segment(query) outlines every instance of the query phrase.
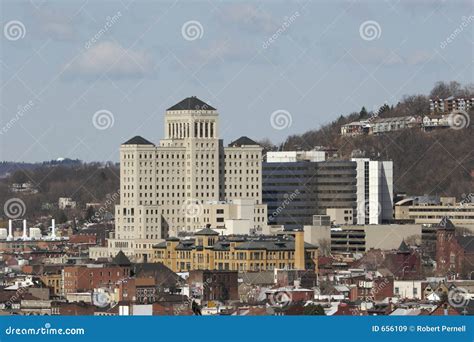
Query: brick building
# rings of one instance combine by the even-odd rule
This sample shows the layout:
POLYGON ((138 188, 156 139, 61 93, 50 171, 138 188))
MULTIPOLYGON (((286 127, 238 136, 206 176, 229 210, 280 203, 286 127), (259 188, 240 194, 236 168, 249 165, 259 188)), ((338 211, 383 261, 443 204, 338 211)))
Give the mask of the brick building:
POLYGON ((118 286, 119 290, 119 301, 128 301, 139 304, 147 304, 156 302, 158 296, 157 285, 154 278, 150 277, 145 277, 141 278, 128 278, 120 281, 118 286))
POLYGON ((370 250, 360 259, 354 262, 351 267, 357 268, 361 268, 374 271, 383 268, 387 269, 392 274, 395 279, 404 280, 421 279, 422 277, 421 255, 417 249, 411 249, 403 240, 398 249, 389 251, 383 251, 379 249, 374 249, 370 250))
POLYGON ((473 279, 474 273, 474 236, 465 236, 457 235, 454 226, 450 220, 446 219, 444 224, 439 226, 436 232, 436 260, 437 264, 436 269, 437 274, 442 275, 451 274, 459 277, 463 277, 469 279, 473 279))
POLYGON ((421 255, 415 250, 410 249, 406 243, 403 240, 399 248, 395 252, 386 254, 385 259, 383 266, 390 270, 393 274, 396 279, 420 279, 421 275, 421 255))
POLYGON ((121 252, 119 252, 110 264, 92 264, 68 266, 64 267, 63 271, 64 281, 64 294, 77 292, 80 291, 90 291, 96 288, 105 287, 111 287, 121 280, 130 276, 131 264, 127 257, 121 252))
POLYGON ((351 301, 360 300, 371 300, 380 301, 388 297, 393 297, 393 277, 378 277, 373 279, 359 279, 352 282, 357 286, 353 287, 350 287, 350 291, 349 298, 351 301))
POLYGON ((199 270, 189 271, 188 285, 189 284, 192 295, 199 297, 204 301, 215 300, 221 301, 232 300, 239 300, 238 289, 238 271, 199 270))

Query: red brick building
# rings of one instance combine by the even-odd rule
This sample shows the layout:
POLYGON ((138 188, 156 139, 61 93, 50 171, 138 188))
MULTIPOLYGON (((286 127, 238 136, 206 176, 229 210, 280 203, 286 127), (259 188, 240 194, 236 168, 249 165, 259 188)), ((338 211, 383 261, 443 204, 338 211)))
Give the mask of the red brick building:
POLYGON ((94 305, 82 302, 78 303, 53 302, 52 305, 52 314, 58 315, 69 316, 76 316, 83 315, 81 316, 90 315, 94 315, 96 308, 94 305))
POLYGON ((443 226, 440 225, 436 233, 436 263, 437 261, 436 271, 438 275, 445 275, 450 274, 469 279, 474 279, 474 236, 462 236, 456 235, 455 227, 448 218, 443 226))
POLYGON ((119 287, 119 300, 131 302, 139 304, 147 304, 154 303, 157 299, 158 294, 157 291, 157 286, 154 278, 128 278, 119 282, 118 289, 119 287))
POLYGON ((121 250, 115 257, 110 264, 91 264, 83 265, 65 266, 63 270, 64 278, 64 294, 84 291, 90 291, 96 288, 105 287, 113 287, 118 281, 129 277, 131 272, 131 263, 121 250))
POLYGON ((421 263, 421 257, 419 253, 415 250, 410 249, 406 243, 403 240, 398 250, 392 253, 386 254, 383 264, 394 276, 396 279, 405 280, 421 279, 422 274, 421 263))
POLYGON ((214 300, 222 301, 229 300, 235 300, 239 299, 238 290, 238 271, 200 270, 194 270, 189 272, 188 284, 193 294, 191 295, 201 297, 203 301, 214 300))
POLYGON ((90 291, 95 288, 106 287, 110 287, 118 281, 130 276, 130 268, 128 267, 112 265, 77 265, 75 266, 68 266, 64 267, 64 293, 71 293, 83 291, 90 291))
POLYGON ((97 245, 97 236, 93 234, 86 234, 82 235, 74 235, 70 236, 69 241, 71 244, 75 244, 75 245, 79 244, 88 245, 93 245, 93 246, 97 245))
POLYGON ((362 300, 372 300, 379 301, 384 299, 388 297, 393 297, 393 277, 380 277, 370 280, 360 279, 354 282, 356 286, 351 288, 349 298, 351 301, 362 300))
POLYGON ((382 268, 386 268, 393 275, 395 279, 406 280, 422 279, 421 255, 417 250, 410 248, 403 240, 402 242, 397 250, 388 251, 384 251, 377 249, 368 250, 363 257, 352 264, 352 267, 357 268, 361 268, 374 271, 382 268))

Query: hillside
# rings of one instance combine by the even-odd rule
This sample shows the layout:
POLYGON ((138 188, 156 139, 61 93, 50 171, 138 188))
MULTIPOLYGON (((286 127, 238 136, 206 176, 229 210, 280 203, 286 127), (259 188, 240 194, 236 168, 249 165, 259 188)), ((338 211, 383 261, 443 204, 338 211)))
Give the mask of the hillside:
MULTIPOLYGON (((20 198, 25 204, 25 213, 27 218, 37 217, 43 215, 53 214, 57 217, 66 215, 69 219, 73 217, 82 218, 85 214, 85 203, 102 203, 113 195, 113 201, 116 202, 118 198, 119 182, 119 167, 112 164, 104 165, 100 163, 76 163, 75 166, 45 163, 26 170, 16 170, 7 178, 0 181, 0 203, 4 203, 11 198, 20 198), (77 202, 77 208, 63 213, 58 210, 58 197, 70 197, 77 202), (11 187, 15 183, 29 183, 33 185, 34 192, 14 192, 11 187)), ((109 205, 108 211, 113 211, 113 205, 109 205)))
MULTIPOLYGON (((368 118, 374 115, 382 118, 415 115, 429 115, 429 97, 447 97, 451 95, 470 97, 474 96, 471 85, 464 88, 454 81, 448 84, 441 82, 436 85, 428 96, 420 95, 408 96, 395 106, 384 105, 375 113, 369 113, 364 107, 360 112, 340 117, 336 120, 316 130, 311 130, 303 134, 290 136, 278 149, 283 150, 303 150, 312 149, 319 145, 337 149, 338 158, 350 158, 353 151, 361 151, 363 156, 381 160, 394 160, 394 183, 395 191, 412 195, 429 194, 447 196, 456 196, 459 200, 462 195, 474 192, 474 111, 470 111, 470 125, 462 129, 445 129, 429 132, 424 132, 419 129, 412 129, 384 134, 376 136, 372 135, 352 137, 345 137, 340 135, 341 126, 350 122, 368 118)), ((267 140, 266 144, 268 149, 275 149, 271 145, 267 140)))

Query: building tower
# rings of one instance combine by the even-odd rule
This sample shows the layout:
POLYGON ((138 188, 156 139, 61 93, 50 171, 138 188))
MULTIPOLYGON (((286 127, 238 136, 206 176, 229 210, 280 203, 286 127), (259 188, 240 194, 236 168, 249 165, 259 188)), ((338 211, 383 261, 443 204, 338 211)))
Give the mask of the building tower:
POLYGON ((364 158, 355 158, 351 160, 356 161, 357 167, 357 181, 356 179, 357 195, 356 221, 358 225, 370 224, 378 224, 393 221, 393 161, 374 161, 364 158))
POLYGON ((294 234, 295 242, 295 255, 294 253, 295 259, 294 266, 296 270, 305 270, 306 268, 305 259, 304 238, 304 231, 302 230, 296 230, 294 234))
POLYGON ((164 138, 157 145, 140 136, 133 137, 120 146, 120 204, 115 207, 115 230, 108 242, 107 248, 90 248, 90 256, 95 259, 115 255, 121 250, 134 261, 148 261, 152 253, 152 246, 169 237, 193 233, 207 224, 216 222, 225 225, 225 219, 247 219, 253 229, 266 225, 266 206, 261 204, 261 170, 262 148, 251 139, 243 137, 224 147, 218 135, 219 117, 216 109, 195 97, 188 97, 166 110, 164 124, 164 138), (243 209, 242 200, 247 204, 245 216, 241 213, 243 209), (223 208, 224 202, 229 205, 223 208))

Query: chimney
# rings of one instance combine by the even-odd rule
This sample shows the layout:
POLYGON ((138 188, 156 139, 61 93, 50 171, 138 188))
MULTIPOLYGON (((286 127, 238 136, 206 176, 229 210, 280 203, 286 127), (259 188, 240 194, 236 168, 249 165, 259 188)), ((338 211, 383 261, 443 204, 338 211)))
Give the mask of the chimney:
POLYGON ((52 240, 56 239, 55 228, 55 219, 52 219, 52 230, 51 239, 54 239, 52 240))
POLYGON ((294 267, 298 270, 305 270, 305 261, 304 240, 304 231, 302 230, 296 230, 294 235, 295 239, 294 267))
POLYGON ((25 218, 23 221, 23 234, 22 238, 25 242, 28 238, 27 233, 27 222, 25 218))
POLYGON ((8 222, 8 234, 7 241, 9 241, 13 240, 12 226, 12 222, 11 218, 8 222))

